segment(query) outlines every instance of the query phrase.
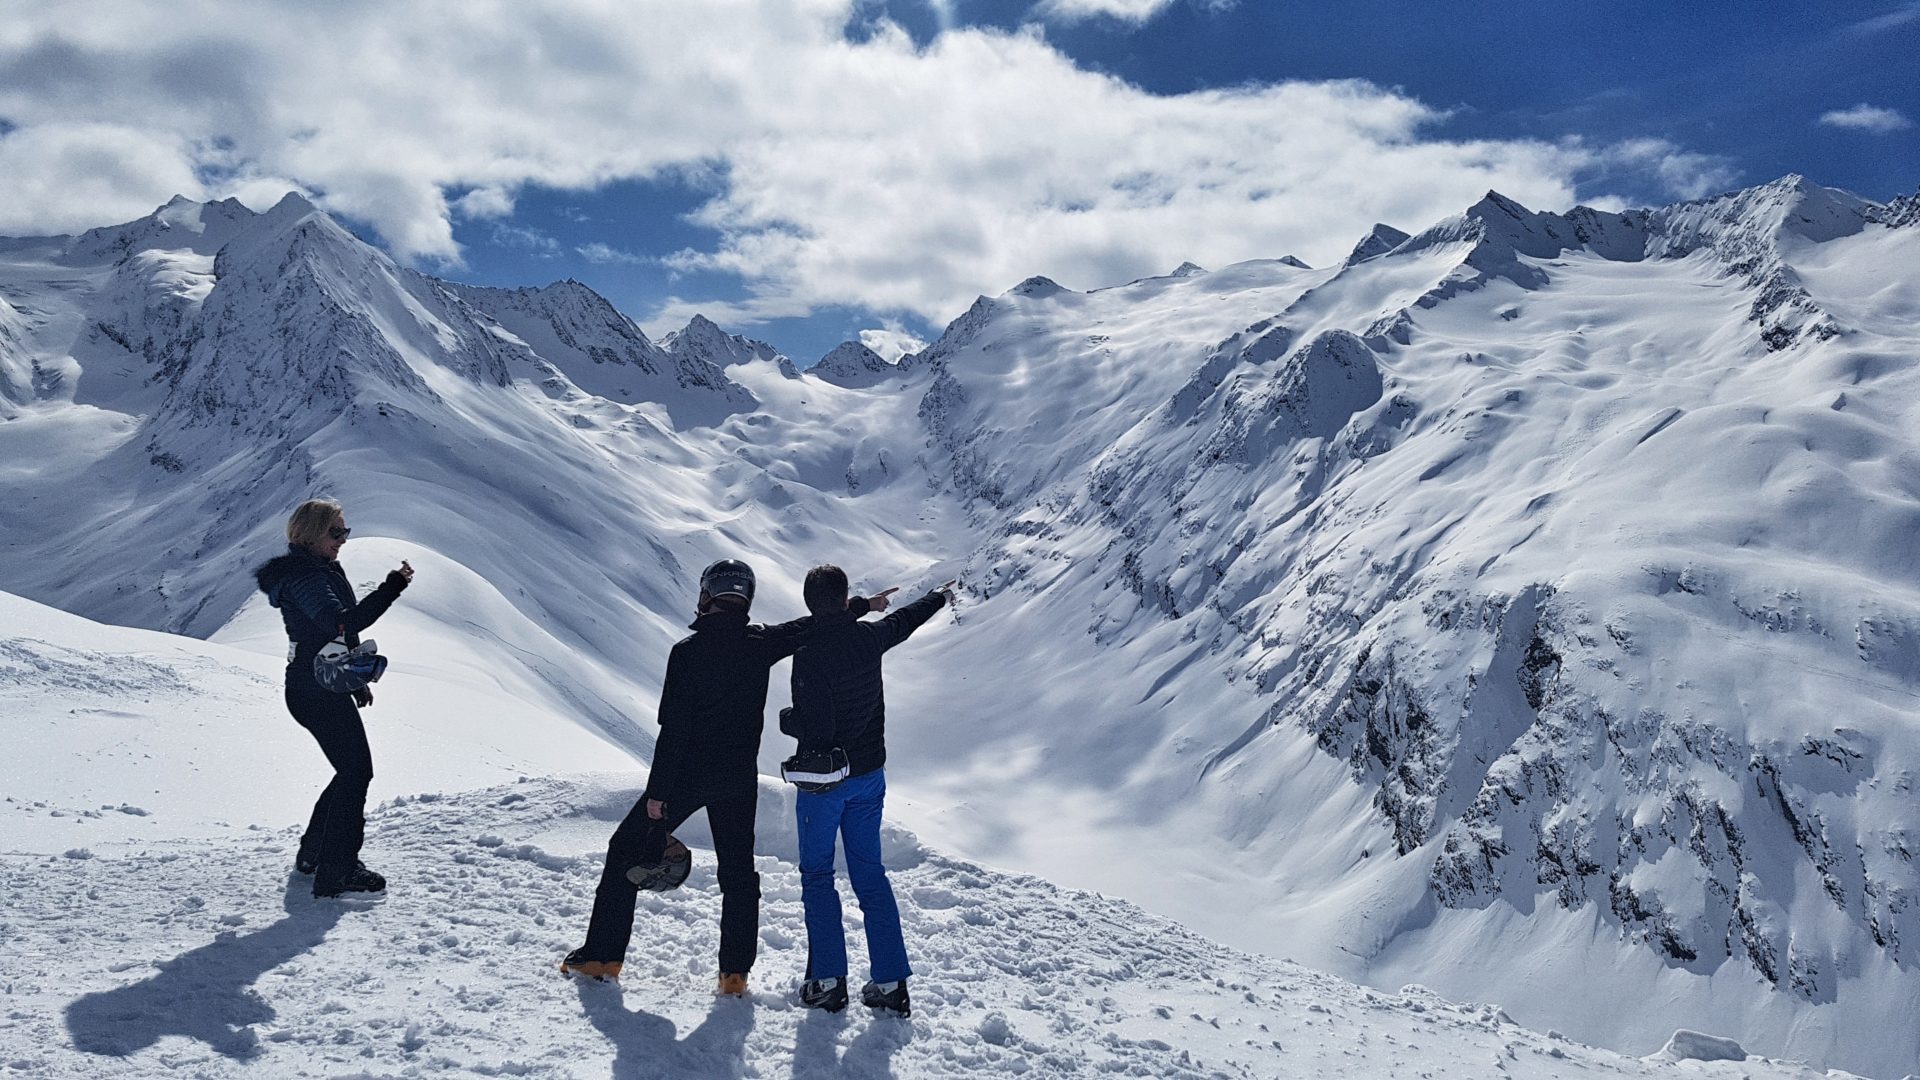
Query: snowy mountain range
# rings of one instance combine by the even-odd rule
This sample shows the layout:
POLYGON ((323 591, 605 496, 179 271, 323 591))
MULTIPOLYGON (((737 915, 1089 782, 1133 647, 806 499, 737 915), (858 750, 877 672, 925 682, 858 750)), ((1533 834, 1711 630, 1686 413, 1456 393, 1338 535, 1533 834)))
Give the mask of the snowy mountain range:
MULTIPOLYGON (((245 571, 274 549, 286 509, 316 491, 343 498, 356 534, 344 558, 362 580, 406 556, 422 571, 387 650, 428 685, 500 687, 498 714, 472 717, 507 762, 561 727, 604 771, 645 759, 661 668, 705 561, 743 556, 762 573, 764 618, 798 614, 798 578, 813 562, 838 561, 867 589, 962 578, 966 599, 889 665, 900 820, 937 850, 1125 898, 1223 940, 1386 987, 1416 982, 1455 999, 1505 1002, 1516 1020, 1636 1054, 1656 1050, 1677 1026, 1731 1035, 1755 1051, 1883 1076, 1920 1071, 1920 827, 1913 786, 1920 745, 1920 375, 1920 198, 1873 202, 1790 177, 1742 192, 1654 210, 1534 212, 1496 194, 1419 233, 1378 225, 1334 268, 1269 259, 1078 292, 1041 277, 974 304, 936 342, 894 365, 850 342, 810 369, 700 318, 657 343, 584 285, 508 290, 458 285, 402 268, 295 195, 268 211, 176 200, 142 220, 70 237, 0 239, 0 589, 89 618, 271 655, 283 646, 245 571)), ((69 767, 51 738, 36 769, 69 767)))

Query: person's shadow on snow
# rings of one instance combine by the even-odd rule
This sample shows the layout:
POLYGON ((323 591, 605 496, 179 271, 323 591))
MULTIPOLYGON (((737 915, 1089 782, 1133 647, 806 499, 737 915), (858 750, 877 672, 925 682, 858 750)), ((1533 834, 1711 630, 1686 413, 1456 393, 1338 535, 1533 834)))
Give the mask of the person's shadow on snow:
POLYGON ((745 1043, 756 1021, 750 1001, 718 996, 705 1019, 681 1040, 672 1021, 644 1010, 628 1011, 619 985, 580 979, 577 988, 582 1007, 590 1022, 615 1046, 616 1055, 611 1074, 614 1080, 674 1080, 700 1078, 731 1080, 745 1074, 745 1043))
POLYGON ((260 930, 244 934, 222 933, 211 943, 159 964, 159 971, 143 981, 112 990, 83 995, 66 1008, 66 1022, 74 1047, 84 1052, 124 1057, 151 1046, 168 1034, 197 1039, 228 1058, 251 1059, 263 1052, 252 1026, 275 1019, 275 1010, 252 987, 264 973, 317 946, 352 905, 312 899, 310 879, 291 875, 283 902, 286 917, 260 930))
POLYGON ((835 1014, 809 1009, 799 1023, 795 1049, 793 1075, 796 1080, 815 1077, 852 1077, 867 1080, 893 1076, 891 1057, 913 1039, 914 1028, 909 1020, 875 1014, 865 1029, 841 1054, 837 1047, 838 1038, 850 1022, 848 1013, 835 1014))

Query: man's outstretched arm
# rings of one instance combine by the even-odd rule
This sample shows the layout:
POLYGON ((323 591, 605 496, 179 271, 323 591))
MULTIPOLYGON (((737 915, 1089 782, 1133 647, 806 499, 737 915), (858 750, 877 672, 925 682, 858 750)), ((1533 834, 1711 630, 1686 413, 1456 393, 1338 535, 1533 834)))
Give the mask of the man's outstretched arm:
POLYGON ((956 583, 951 581, 932 590, 922 597, 886 616, 874 625, 883 652, 905 640, 951 600, 951 591, 956 583))
MULTIPOLYGON (((761 627, 758 635, 767 650, 768 664, 791 657, 803 644, 806 632, 816 622, 816 616, 809 615, 795 620, 761 627)), ((886 594, 896 590, 891 589, 872 598, 855 596, 848 599, 848 608, 857 618, 875 611, 884 610, 887 605, 886 594)))

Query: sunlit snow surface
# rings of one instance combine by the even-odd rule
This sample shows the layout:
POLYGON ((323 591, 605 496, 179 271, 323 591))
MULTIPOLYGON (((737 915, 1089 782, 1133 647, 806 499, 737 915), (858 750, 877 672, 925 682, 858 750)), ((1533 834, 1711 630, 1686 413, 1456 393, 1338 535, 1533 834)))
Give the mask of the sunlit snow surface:
POLYGON ((0 697, 13 735, 0 811, 0 930, 6 942, 4 1068, 31 1077, 505 1075, 543 1077, 935 1076, 1368 1077, 1391 1075, 1813 1078, 1820 1070, 1757 1059, 1677 1067, 1656 1053, 1643 1062, 1519 1027, 1496 1006, 1451 1004, 1418 987, 1377 993, 1282 960, 1233 951, 1123 902, 933 853, 897 830, 886 841, 915 968, 913 1019, 811 1012, 796 1002, 806 952, 789 800, 769 786, 762 805, 763 908, 753 994, 745 1001, 712 997, 719 899, 703 827, 687 828, 698 866, 679 893, 642 896, 627 968, 618 984, 563 978, 555 964, 582 936, 606 834, 638 795, 632 774, 499 777, 498 771, 545 770, 587 748, 506 738, 479 716, 469 739, 438 729, 431 744, 412 738, 449 684, 436 674, 392 675, 368 716, 381 762, 365 857, 392 879, 386 899, 370 905, 312 900, 309 879, 290 872, 300 802, 311 792, 320 754, 271 710, 260 659, 219 646, 93 623, 1 595, 0 697), (69 761, 75 774, 47 778, 20 765, 69 761))
MULTIPOLYGON (((577 284, 513 292, 452 287, 395 266, 295 197, 261 216, 229 204, 172 204, 151 218, 84 236, 0 243, 0 588, 92 618, 213 639, 208 710, 256 708, 211 781, 201 751, 162 746, 138 783, 80 787, 84 754, 115 760, 78 714, 34 720, 19 790, 157 840, 191 833, 188 820, 99 810, 178 797, 233 808, 202 819, 281 827, 299 818, 321 768, 278 703, 279 621, 250 583, 291 505, 319 490, 342 497, 355 532, 343 560, 363 586, 406 557, 422 575, 375 633, 396 666, 373 712, 377 799, 609 768, 641 776, 661 669, 707 560, 744 556, 761 572, 761 619, 799 615, 798 579, 813 562, 840 562, 865 589, 963 579, 963 600, 889 658, 890 813, 937 852, 1131 900, 1214 938, 1390 988, 1415 981, 1458 1000, 1499 1001, 1522 1023, 1645 1054, 1682 1026, 1738 1039, 1750 1049, 1883 1076, 1920 1070, 1920 868, 1913 777, 1920 751, 1920 464, 1915 212, 1788 180, 1652 213, 1537 215, 1495 196, 1417 235, 1379 229, 1347 265, 1313 270, 1280 258, 1081 293, 1038 278, 979 304, 891 371, 845 349, 819 378, 706 322, 655 343, 577 284)), ((85 656, 60 662, 135 685, 85 656)), ((572 851, 605 842, 598 818, 572 851)))

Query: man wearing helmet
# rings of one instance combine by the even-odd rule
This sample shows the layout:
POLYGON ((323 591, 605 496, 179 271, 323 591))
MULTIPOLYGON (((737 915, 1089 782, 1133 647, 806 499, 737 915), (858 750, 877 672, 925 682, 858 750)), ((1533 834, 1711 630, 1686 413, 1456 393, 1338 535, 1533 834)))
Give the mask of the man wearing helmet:
MULTIPOLYGON (((714 563, 702 573, 693 633, 672 647, 657 711, 660 728, 646 791, 611 837, 585 944, 567 955, 560 970, 596 977, 618 976, 631 935, 638 887, 669 888, 685 879, 685 850, 670 834, 696 811, 706 809, 713 841, 722 901, 719 992, 743 996, 758 940, 759 879, 753 860, 759 750, 770 668, 798 650, 812 617, 769 627, 747 621, 756 586, 753 571, 743 562, 729 559, 714 563)), ((870 598, 853 598, 848 607, 859 614, 886 609, 890 590, 870 598)))

